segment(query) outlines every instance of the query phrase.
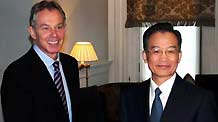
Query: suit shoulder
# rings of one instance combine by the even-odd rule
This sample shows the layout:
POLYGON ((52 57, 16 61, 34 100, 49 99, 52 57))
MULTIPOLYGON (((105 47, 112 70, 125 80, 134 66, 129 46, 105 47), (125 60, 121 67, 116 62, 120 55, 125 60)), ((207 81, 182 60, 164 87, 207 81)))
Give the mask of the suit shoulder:
POLYGON ((28 66, 30 63, 31 62, 29 58, 28 60, 28 56, 29 55, 25 54, 24 55, 13 61, 9 64, 5 70, 5 72, 10 71, 8 70, 13 71, 19 71, 19 69, 22 69, 28 67, 28 66))
POLYGON ((77 62, 77 60, 73 57, 65 53, 60 53, 60 58, 66 61, 75 62, 77 62))
POLYGON ((121 86, 121 92, 124 93, 130 93, 130 94, 134 93, 138 93, 143 92, 147 89, 149 89, 149 85, 147 85, 147 82, 137 82, 135 83, 126 83, 121 86))

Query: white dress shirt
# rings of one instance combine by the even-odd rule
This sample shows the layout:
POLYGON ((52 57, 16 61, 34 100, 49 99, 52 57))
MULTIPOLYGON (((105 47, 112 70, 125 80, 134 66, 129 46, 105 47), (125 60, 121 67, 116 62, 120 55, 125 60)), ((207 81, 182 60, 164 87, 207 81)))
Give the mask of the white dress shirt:
POLYGON ((151 79, 150 83, 149 96, 149 112, 151 115, 151 110, 152 106, 155 96, 155 90, 158 86, 159 88, 160 89, 162 93, 160 94, 160 98, 162 103, 163 109, 163 111, 165 107, 169 96, 173 85, 175 81, 176 76, 176 72, 172 77, 163 83, 159 86, 154 82, 152 78, 151 79))

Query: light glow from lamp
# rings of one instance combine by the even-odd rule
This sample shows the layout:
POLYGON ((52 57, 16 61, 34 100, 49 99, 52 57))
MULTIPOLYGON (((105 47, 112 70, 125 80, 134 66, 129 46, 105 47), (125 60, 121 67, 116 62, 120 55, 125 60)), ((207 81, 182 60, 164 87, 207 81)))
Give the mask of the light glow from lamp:
POLYGON ((83 64, 84 64, 85 61, 97 61, 98 59, 98 58, 92 45, 91 42, 76 42, 76 43, 73 48, 70 54, 72 56, 78 60, 76 61, 80 61, 82 65, 83 64))
POLYGON ((85 68, 86 70, 86 87, 88 87, 88 68, 90 68, 90 65, 89 64, 85 64, 85 61, 97 61, 98 59, 98 58, 92 45, 91 42, 76 42, 70 54, 72 56, 78 60, 76 61, 80 61, 79 69, 85 68))

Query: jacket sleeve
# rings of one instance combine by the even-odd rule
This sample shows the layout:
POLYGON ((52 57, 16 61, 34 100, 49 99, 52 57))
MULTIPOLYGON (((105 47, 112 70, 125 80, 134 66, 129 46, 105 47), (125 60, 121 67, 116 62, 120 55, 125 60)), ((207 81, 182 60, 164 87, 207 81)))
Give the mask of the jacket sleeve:
POLYGON ((35 120, 30 120, 30 119, 33 114, 31 110, 32 106, 31 98, 30 91, 24 86, 26 86, 22 80, 24 77, 18 75, 21 74, 19 71, 14 71, 16 70, 12 68, 8 68, 4 73, 1 88, 1 98, 3 114, 5 122, 32 122, 35 120))

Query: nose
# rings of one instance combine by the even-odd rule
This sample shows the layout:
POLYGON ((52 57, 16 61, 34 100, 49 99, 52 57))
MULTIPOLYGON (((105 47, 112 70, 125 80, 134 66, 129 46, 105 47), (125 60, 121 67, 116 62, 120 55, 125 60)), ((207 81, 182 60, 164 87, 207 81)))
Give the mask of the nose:
POLYGON ((167 51, 161 51, 161 58, 167 58, 167 51))
POLYGON ((55 29, 51 29, 51 36, 56 37, 57 35, 57 31, 55 29))
POLYGON ((160 53, 161 56, 167 56, 167 52, 163 50, 161 50, 160 53))

